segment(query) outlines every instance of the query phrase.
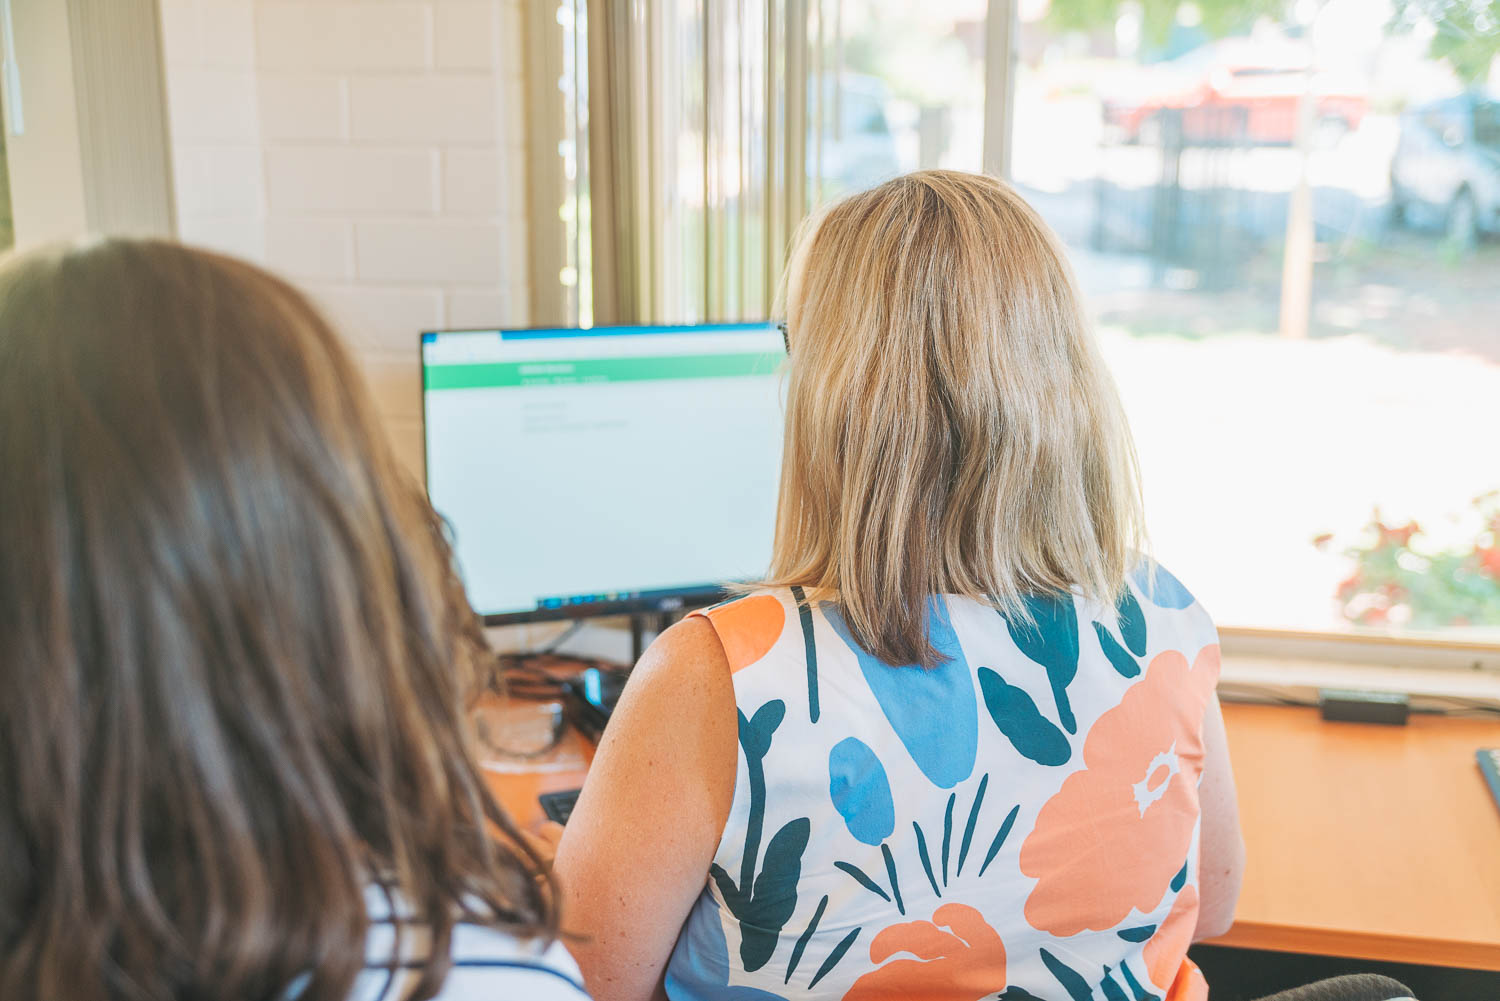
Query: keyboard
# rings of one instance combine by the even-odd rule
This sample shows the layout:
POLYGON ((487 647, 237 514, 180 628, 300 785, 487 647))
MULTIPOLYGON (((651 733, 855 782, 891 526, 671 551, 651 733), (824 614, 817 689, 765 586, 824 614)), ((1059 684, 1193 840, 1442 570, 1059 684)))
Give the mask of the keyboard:
POLYGON ((1476 759, 1487 783, 1498 808, 1500 808, 1500 748, 1482 749, 1476 750, 1476 759))
POLYGON ((549 819, 565 826, 581 792, 581 788, 563 791, 543 794, 538 797, 544 812, 549 819))

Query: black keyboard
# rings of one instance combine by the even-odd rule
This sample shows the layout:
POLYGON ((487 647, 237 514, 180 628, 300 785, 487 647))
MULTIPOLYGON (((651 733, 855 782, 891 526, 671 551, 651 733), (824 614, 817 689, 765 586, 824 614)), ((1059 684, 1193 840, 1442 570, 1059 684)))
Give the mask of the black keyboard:
POLYGON ((546 816, 551 820, 565 825, 570 817, 582 789, 575 789, 543 794, 538 798, 546 816))

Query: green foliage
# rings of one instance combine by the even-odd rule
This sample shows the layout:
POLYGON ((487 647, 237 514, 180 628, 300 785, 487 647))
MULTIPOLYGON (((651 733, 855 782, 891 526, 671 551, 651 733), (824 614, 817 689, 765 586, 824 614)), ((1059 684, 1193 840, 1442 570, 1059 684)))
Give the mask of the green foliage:
MULTIPOLYGON (((1197 0, 1196 4, 1202 16, 1201 26, 1211 36, 1220 37, 1248 27, 1260 16, 1269 16, 1279 20, 1286 14, 1287 0, 1197 0)), ((1085 31, 1113 27, 1124 4, 1119 0, 1052 0, 1047 18, 1054 29, 1085 31)), ((1143 23, 1143 36, 1155 46, 1166 42, 1181 6, 1180 0, 1141 0, 1143 23)))
MULTIPOLYGON (((1423 532, 1415 521, 1399 527, 1383 523, 1377 510, 1359 544, 1344 551, 1356 563, 1353 573, 1337 587, 1336 597, 1345 618, 1357 624, 1375 626, 1394 624, 1417 629, 1500 625, 1500 490, 1477 497, 1472 504, 1482 526, 1473 544, 1430 552, 1416 542, 1423 532)), ((1333 537, 1325 535, 1313 540, 1320 548, 1328 545, 1333 537)))
POLYGON ((1424 21, 1437 28, 1428 52, 1433 59, 1447 62, 1461 80, 1468 86, 1484 81, 1500 51, 1500 0, 1395 0, 1395 11, 1391 26, 1393 31, 1407 31, 1424 21))

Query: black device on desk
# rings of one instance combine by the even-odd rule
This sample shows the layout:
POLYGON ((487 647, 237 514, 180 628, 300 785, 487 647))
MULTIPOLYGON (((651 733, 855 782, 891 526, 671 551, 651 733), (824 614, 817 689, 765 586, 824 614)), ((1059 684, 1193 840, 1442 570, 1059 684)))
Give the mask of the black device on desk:
MULTIPOLYGON (((569 722, 591 741, 597 742, 603 731, 623 688, 626 672, 590 667, 576 677, 563 683, 565 693, 565 712, 569 722)), ((581 790, 574 789, 541 794, 539 801, 546 816, 551 820, 561 824, 567 823, 581 790)))
POLYGON ((604 670, 597 667, 590 667, 563 684, 566 695, 565 710, 570 722, 589 740, 596 742, 601 736, 623 688, 626 672, 618 670, 604 670))
POLYGON ((574 789, 543 794, 538 798, 545 814, 549 820, 565 825, 570 817, 582 789, 574 789))

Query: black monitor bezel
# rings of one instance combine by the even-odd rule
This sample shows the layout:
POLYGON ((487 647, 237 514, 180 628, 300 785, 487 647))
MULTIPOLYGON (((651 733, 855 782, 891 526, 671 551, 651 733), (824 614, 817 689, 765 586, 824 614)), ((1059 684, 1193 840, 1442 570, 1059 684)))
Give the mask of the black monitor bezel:
MULTIPOLYGON (((576 620, 626 615, 642 615, 670 613, 711 605, 733 596, 732 581, 721 585, 691 585, 680 588, 654 589, 648 597, 501 613, 476 612, 485 626, 517 625, 538 622, 576 620)), ((423 348, 426 335, 463 334, 482 334, 508 331, 525 332, 553 330, 603 330, 646 327, 703 329, 754 326, 763 324, 775 331, 775 322, 768 319, 729 321, 718 323, 650 323, 600 324, 587 328, 551 324, 473 327, 421 330, 418 335, 418 375, 421 412, 422 479, 424 492, 431 503, 428 469, 429 465, 427 427, 426 357, 423 348)))

